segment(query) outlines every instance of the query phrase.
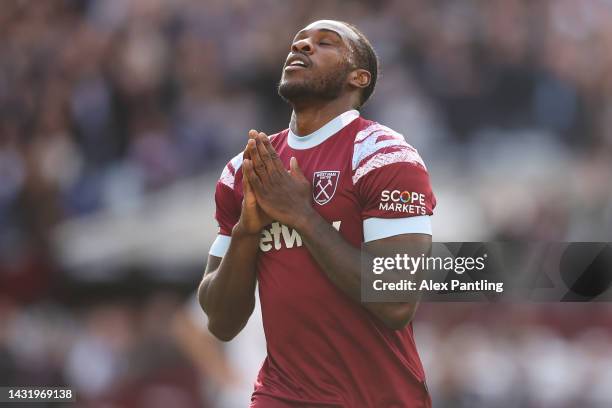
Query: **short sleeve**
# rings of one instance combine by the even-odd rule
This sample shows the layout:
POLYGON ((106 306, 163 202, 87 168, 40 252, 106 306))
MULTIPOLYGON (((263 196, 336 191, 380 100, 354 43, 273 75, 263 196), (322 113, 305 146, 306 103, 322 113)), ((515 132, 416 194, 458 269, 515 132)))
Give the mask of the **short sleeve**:
POLYGON ((215 203, 216 207, 215 212, 215 218, 218 224, 219 229, 218 233, 222 235, 231 236, 231 233, 234 226, 238 221, 240 214, 240 207, 237 202, 234 191, 224 184, 219 181, 216 186, 215 199, 215 203))
POLYGON ((215 196, 215 217, 219 228, 218 235, 210 249, 209 253, 215 256, 222 257, 226 252, 229 245, 232 229, 239 219, 241 210, 241 203, 236 192, 238 174, 242 163, 242 152, 229 162, 225 167, 216 185, 215 196))
POLYGON ((353 182, 360 202, 365 242, 395 235, 410 233, 432 234, 430 217, 437 203, 431 187, 427 169, 416 149, 405 142, 403 136, 386 127, 376 124, 376 128, 368 134, 357 137, 353 158, 353 182))

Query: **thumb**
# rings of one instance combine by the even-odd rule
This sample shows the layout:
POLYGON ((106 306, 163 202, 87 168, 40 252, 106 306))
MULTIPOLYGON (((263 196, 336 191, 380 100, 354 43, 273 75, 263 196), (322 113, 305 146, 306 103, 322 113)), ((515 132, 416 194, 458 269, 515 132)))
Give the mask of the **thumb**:
POLYGON ((298 164, 298 162, 296 158, 295 157, 291 157, 290 162, 290 174, 293 176, 300 178, 305 178, 298 164))
POLYGON ((252 187, 251 186, 246 174, 245 175, 243 171, 242 185, 243 189, 243 198, 247 200, 248 203, 251 199, 252 199, 253 195, 252 187))
POLYGON ((242 182, 243 188, 243 192, 245 196, 248 192, 249 194, 251 189, 250 187, 250 183, 249 183, 247 178, 246 175, 243 174, 242 182))

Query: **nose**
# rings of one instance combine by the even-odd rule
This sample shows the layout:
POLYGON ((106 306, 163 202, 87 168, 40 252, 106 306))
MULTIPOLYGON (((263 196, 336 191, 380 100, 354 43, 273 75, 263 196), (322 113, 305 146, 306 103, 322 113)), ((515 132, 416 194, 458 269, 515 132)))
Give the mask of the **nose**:
POLYGON ((291 47, 291 51, 295 53, 311 54, 313 48, 309 40, 310 39, 304 38, 293 43, 291 47))

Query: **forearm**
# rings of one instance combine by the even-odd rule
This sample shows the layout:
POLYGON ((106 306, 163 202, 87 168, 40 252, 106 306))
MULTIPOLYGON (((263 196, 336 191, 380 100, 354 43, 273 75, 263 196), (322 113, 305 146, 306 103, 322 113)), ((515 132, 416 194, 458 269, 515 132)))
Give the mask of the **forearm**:
POLYGON ((256 271, 259 235, 239 233, 235 227, 229 247, 218 268, 214 271, 207 273, 200 284, 198 295, 200 304, 209 318, 209 329, 218 337, 223 340, 231 339, 243 328, 253 310, 255 301, 256 271))
POLYGON ((308 218, 308 222, 301 223, 298 230, 311 254, 325 273, 331 282, 356 302, 360 304, 390 328, 397 329, 404 327, 413 317, 416 306, 416 302, 399 303, 395 302, 376 303, 372 302, 361 303, 361 256, 374 256, 368 253, 362 254, 360 250, 352 246, 328 223, 316 212, 308 218))
POLYGON ((360 262, 361 256, 360 250, 352 246, 324 219, 314 210, 312 215, 308 217, 308 221, 302 223, 296 228, 300 234, 309 251, 332 282, 354 300, 360 303, 361 293, 360 262))

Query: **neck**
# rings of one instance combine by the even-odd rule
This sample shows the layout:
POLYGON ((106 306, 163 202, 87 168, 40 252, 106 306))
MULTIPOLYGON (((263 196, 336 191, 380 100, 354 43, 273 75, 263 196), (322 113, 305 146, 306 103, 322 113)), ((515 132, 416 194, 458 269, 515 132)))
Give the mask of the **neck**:
POLYGON ((334 118, 347 111, 355 109, 351 101, 346 101, 339 99, 328 101, 318 104, 313 104, 303 105, 293 104, 293 110, 290 123, 290 129, 295 135, 302 136, 307 135, 319 129, 334 118))

